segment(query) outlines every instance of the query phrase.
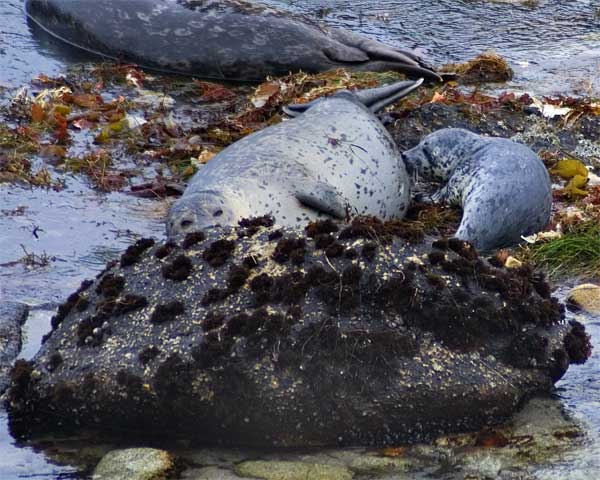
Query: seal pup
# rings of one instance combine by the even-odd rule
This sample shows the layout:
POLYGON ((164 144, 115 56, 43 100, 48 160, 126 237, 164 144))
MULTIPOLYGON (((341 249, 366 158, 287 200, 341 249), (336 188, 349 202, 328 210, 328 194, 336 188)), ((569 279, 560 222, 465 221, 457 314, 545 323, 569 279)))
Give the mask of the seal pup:
POLYGON ((548 224, 552 206, 551 182, 546 168, 538 156, 526 146, 507 139, 483 137, 464 129, 449 128, 439 130, 427 136, 415 147, 402 154, 409 173, 429 181, 445 182, 444 186, 430 196, 433 202, 445 202, 463 207, 463 216, 455 237, 472 242, 478 249, 489 250, 518 243, 522 236, 538 232, 548 224))
POLYGON ((55 37, 78 48, 113 59, 131 62, 150 69, 200 76, 207 78, 248 81, 261 81, 268 76, 279 76, 299 71, 315 73, 342 67, 371 71, 399 71, 416 78, 438 81, 442 78, 412 52, 388 46, 371 39, 340 29, 328 28, 305 16, 239 0, 26 0, 25 7, 26 15, 37 25, 55 37))
POLYGON ((272 215, 280 225, 295 225, 324 215, 344 219, 348 214, 373 215, 383 219, 402 218, 407 210, 410 196, 410 181, 396 144, 374 113, 410 93, 422 83, 422 79, 418 81, 405 81, 378 88, 356 92, 340 91, 332 96, 318 99, 310 103, 289 106, 284 110, 295 118, 253 133, 226 148, 207 163, 192 178, 182 197, 173 204, 167 217, 167 232, 170 237, 215 225, 236 225, 241 218, 272 215))

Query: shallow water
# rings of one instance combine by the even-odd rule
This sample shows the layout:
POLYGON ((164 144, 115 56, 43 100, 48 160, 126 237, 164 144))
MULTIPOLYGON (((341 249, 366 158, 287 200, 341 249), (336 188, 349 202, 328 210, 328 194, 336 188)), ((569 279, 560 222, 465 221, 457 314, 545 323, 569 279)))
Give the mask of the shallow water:
POLYGON ((383 0, 379 2, 338 0, 321 1, 280 1, 311 14, 324 13, 327 22, 376 37, 381 41, 414 48, 421 51, 436 64, 465 61, 484 51, 493 50, 505 57, 515 71, 515 79, 509 84, 510 88, 545 94, 591 91, 597 96, 600 89, 600 2, 592 0, 545 0, 526 2, 511 0, 488 1, 478 0, 436 0, 414 1, 383 0))
MULTIPOLYGON (((497 2, 442 0, 382 0, 378 2, 333 0, 319 2, 306 0, 282 1, 273 3, 324 18, 326 22, 358 31, 388 43, 416 48, 436 64, 466 60, 485 50, 493 49, 507 58, 515 70, 515 79, 506 88, 545 94, 556 93, 600 93, 600 1, 541 1, 525 5, 508 1, 497 2)), ((22 300, 33 307, 26 328, 26 343, 21 357, 29 358, 35 354, 41 337, 49 328, 49 320, 57 303, 73 291, 82 280, 93 276, 138 236, 162 238, 164 205, 119 193, 98 194, 79 177, 69 177, 65 190, 58 192, 0 184, 0 299, 22 300), (28 268, 16 262, 27 253, 49 260, 46 267, 28 268)), ((8 96, 39 73, 58 74, 69 65, 90 58, 62 46, 48 37, 32 36, 18 0, 1 0, 0 5, 0 95, 8 96)), ((572 368, 557 389, 565 410, 584 425, 586 440, 583 447, 567 449, 561 457, 533 470, 540 479, 593 478, 600 473, 600 385, 597 375, 600 364, 597 352, 585 366, 572 368)), ((27 478, 79 478, 79 461, 63 460, 66 465, 58 465, 52 455, 24 446, 16 446, 7 431, 5 413, 0 409, 0 479, 27 478)), ((600 319, 588 319, 587 324, 598 345, 600 334, 600 319)), ((564 295, 565 285, 558 292, 564 295)))
MULTIPOLYGON (((587 437, 585 448, 574 449, 566 453, 560 461, 541 467, 536 473, 540 479, 548 480, 577 479, 590 479, 600 477, 600 379, 598 375, 600 368, 599 350, 600 346, 600 317, 576 315, 569 313, 569 317, 577 319, 586 325, 586 329, 592 338, 595 349, 590 359, 586 364, 578 366, 572 366, 565 376, 557 385, 557 392, 567 414, 572 416, 584 424, 587 437)), ((561 285, 554 294, 563 300, 571 286, 561 285)))
MULTIPOLYGON (((416 49, 435 64, 464 61, 484 51, 493 50, 506 58, 515 71, 515 78, 507 87, 539 94, 600 94, 600 0, 498 0, 494 1, 472 0, 381 0, 377 2, 340 0, 265 0, 269 3, 322 18, 325 22, 350 29, 392 44, 416 49)), ((47 74, 57 73, 68 63, 80 61, 88 57, 71 49, 66 49, 48 36, 38 34, 34 40, 23 17, 20 0, 3 0, 0 5, 0 85, 17 86, 28 81, 32 75, 42 71, 47 74)))

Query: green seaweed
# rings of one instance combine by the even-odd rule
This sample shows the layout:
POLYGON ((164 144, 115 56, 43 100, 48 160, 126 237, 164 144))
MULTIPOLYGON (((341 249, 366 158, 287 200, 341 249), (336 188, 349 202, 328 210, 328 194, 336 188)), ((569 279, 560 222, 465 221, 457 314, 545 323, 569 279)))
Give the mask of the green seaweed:
POLYGON ((548 242, 533 245, 528 248, 531 259, 536 263, 542 265, 548 269, 548 273, 553 277, 569 276, 573 275, 592 276, 600 274, 600 224, 594 220, 578 223, 574 226, 560 238, 555 239, 548 242))

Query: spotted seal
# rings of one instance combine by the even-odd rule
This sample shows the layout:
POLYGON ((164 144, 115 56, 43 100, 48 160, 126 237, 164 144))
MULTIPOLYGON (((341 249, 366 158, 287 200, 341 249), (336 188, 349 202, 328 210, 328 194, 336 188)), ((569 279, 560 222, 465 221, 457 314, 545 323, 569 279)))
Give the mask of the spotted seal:
POLYGON ((269 214, 274 216, 281 225, 294 225, 322 215, 344 218, 349 214, 374 215, 384 219, 404 217, 409 201, 409 178, 397 148, 391 136, 373 113, 416 89, 422 82, 405 81, 378 88, 357 92, 341 91, 330 97, 319 99, 311 103, 286 107, 286 112, 297 117, 248 136, 230 146, 217 155, 192 178, 182 197, 176 201, 170 210, 167 222, 167 234, 174 236, 214 225, 236 225, 241 218, 269 214))
POLYGON ((33 22, 52 35, 78 48, 110 58, 132 62, 155 70, 197 75, 207 78, 254 81, 261 81, 267 76, 279 76, 298 71, 314 73, 342 67, 373 71, 397 70, 417 78, 422 77, 432 80, 441 80, 440 76, 420 58, 412 52, 388 46, 345 30, 328 28, 305 16, 239 0, 26 0, 26 13, 33 22))
POLYGON ((431 199, 461 206, 464 212, 461 223, 456 233, 457 237, 471 242, 479 249, 492 249, 518 243, 522 236, 540 231, 549 222, 552 204, 551 182, 547 170, 537 155, 528 147, 504 138, 487 138, 463 129, 448 128, 437 131, 427 136, 414 148, 402 154, 409 172, 428 180, 445 182, 444 186, 432 195, 431 199))

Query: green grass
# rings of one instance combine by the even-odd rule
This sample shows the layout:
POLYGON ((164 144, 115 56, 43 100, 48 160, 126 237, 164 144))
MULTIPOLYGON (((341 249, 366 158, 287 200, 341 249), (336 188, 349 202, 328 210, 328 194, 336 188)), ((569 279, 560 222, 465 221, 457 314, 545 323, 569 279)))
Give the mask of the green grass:
POLYGON ((544 243, 536 244, 529 247, 529 256, 533 262, 545 266, 552 277, 569 276, 591 276, 600 275, 600 224, 596 221, 585 221, 573 227, 560 238, 544 243))

